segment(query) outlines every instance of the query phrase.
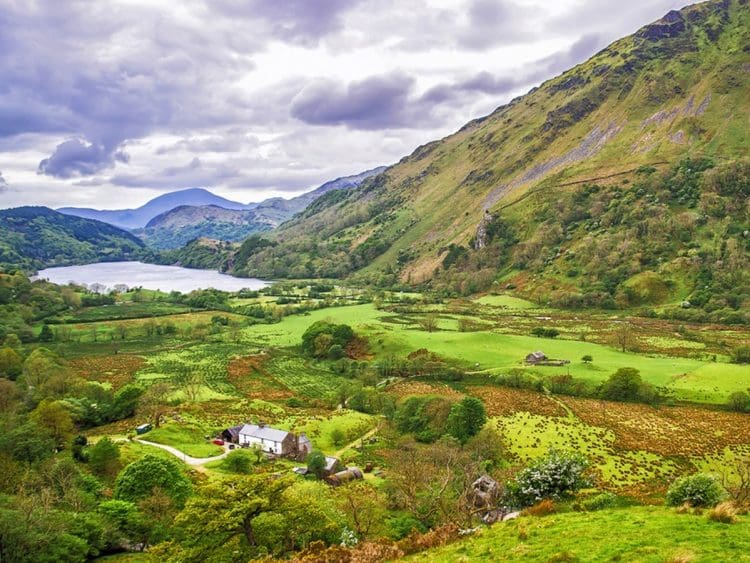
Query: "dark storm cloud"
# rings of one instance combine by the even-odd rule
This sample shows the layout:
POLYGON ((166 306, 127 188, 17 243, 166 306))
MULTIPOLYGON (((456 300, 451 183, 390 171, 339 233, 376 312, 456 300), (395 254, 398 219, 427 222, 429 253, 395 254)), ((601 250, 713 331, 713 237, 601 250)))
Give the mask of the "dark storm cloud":
POLYGON ((343 85, 331 80, 317 80, 305 87, 293 100, 291 106, 291 115, 306 123, 316 125, 345 125, 351 128, 370 130, 414 126, 415 115, 409 115, 409 99, 415 84, 415 80, 400 71, 373 77, 343 85))
POLYGON ((28 132, 57 134, 81 138, 62 143, 52 155, 39 164, 39 173, 62 177, 97 173, 124 159, 119 147, 124 141, 142 137, 162 128, 196 128, 223 125, 242 119, 243 108, 227 103, 226 97, 235 94, 230 83, 253 67, 250 61, 232 56, 231 33, 223 34, 220 29, 203 30, 179 26, 151 9, 139 7, 131 12, 84 3, 51 1, 34 4, 7 4, 0 6, 0 72, 4 84, 0 92, 0 136, 6 137, 28 132), (222 83, 230 85, 216 90, 215 86, 222 83))
POLYGON ((68 178, 96 174, 106 169, 114 167, 116 161, 125 163, 129 162, 129 156, 125 151, 115 147, 107 147, 103 145, 88 142, 84 139, 74 138, 61 143, 50 157, 41 161, 37 173, 60 178, 68 178))

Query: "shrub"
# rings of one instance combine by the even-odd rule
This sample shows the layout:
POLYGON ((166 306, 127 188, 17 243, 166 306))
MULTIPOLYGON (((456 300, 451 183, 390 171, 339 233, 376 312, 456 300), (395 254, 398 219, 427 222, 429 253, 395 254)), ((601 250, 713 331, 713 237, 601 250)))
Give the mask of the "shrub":
POLYGON ((606 492, 594 496, 583 501, 581 504, 584 509, 588 511, 594 511, 614 507, 618 502, 618 496, 612 493, 606 492))
POLYGON ((234 450, 224 459, 223 467, 229 472, 241 474, 249 474, 254 463, 253 459, 254 455, 253 452, 246 450, 234 450))
POLYGON ((737 522, 737 510, 732 502, 721 502, 712 509, 708 514, 708 518, 713 521, 726 524, 733 524, 737 522))
POLYGON ((427 530, 425 526, 418 520, 411 516, 405 515, 391 518, 386 522, 390 537, 395 540, 399 540, 409 535, 415 530, 421 533, 425 533, 427 530))
POLYGON ((750 406, 750 395, 746 392, 741 391, 730 394, 728 401, 728 405, 729 409, 735 412, 743 412, 747 411, 750 406))
POLYGON ((692 507, 712 507, 716 505, 724 498, 726 493, 722 488, 717 479, 710 475, 701 473, 679 478, 673 482, 668 491, 666 496, 667 504, 671 506, 678 506, 686 503, 692 507))
POLYGON ((556 512, 556 507, 554 501, 550 499, 545 499, 523 510, 522 514, 525 516, 530 516, 539 517, 546 516, 552 514, 556 512))
POLYGON ((583 362, 587 364, 593 362, 593 357, 590 355, 585 355, 581 358, 582 362, 583 362))
POLYGON ((545 338, 556 338, 560 334, 558 330, 553 328, 536 327, 530 332, 535 336, 545 338))
POLYGON ((517 506, 530 506, 542 500, 549 499, 560 501, 570 497, 579 490, 590 485, 589 479, 585 475, 588 464, 587 460, 577 453, 566 453, 553 450, 549 451, 547 455, 537 460, 517 475, 514 481, 507 485, 510 504, 517 506))
POLYGON ((731 355, 733 363, 746 364, 750 363, 750 345, 742 345, 733 349, 731 355))

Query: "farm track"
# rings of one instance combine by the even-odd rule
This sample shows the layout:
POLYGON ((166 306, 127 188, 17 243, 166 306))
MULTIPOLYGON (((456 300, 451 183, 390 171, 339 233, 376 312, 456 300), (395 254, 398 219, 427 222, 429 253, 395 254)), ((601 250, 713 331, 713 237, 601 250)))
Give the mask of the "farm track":
POLYGON ((221 455, 205 458, 194 458, 175 448, 170 446, 153 442, 140 439, 136 439, 138 443, 160 448, 179 458, 188 465, 195 468, 201 472, 205 472, 204 464, 225 458, 228 455, 229 451, 226 447, 223 453, 221 455))

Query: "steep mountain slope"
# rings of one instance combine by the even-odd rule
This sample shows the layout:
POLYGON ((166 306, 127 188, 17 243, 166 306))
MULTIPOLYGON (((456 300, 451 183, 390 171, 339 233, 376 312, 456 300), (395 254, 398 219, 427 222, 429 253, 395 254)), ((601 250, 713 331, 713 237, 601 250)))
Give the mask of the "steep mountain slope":
POLYGON ((249 209, 247 205, 229 200, 213 194, 207 190, 199 188, 193 188, 169 193, 156 197, 137 209, 111 210, 99 210, 84 208, 66 207, 58 209, 59 213, 102 221, 126 229, 135 229, 145 227, 148 222, 158 215, 182 205, 195 206, 212 205, 235 210, 249 209))
POLYGON ((55 266, 134 258, 140 255, 144 248, 143 242, 131 234, 111 225, 93 220, 68 216, 44 207, 22 207, 13 209, 0 210, 0 268, 19 268, 29 271, 48 266, 55 266))
POLYGON ((256 212, 257 218, 266 219, 276 226, 288 220, 308 207, 311 203, 327 193, 337 190, 345 190, 357 187, 367 179, 383 172, 387 167, 382 166, 354 175, 338 178, 328 182, 311 191, 290 199, 278 198, 272 198, 257 204, 251 204, 252 209, 256 212))
POLYGON ((171 249, 183 246, 194 239, 202 237, 225 241, 240 241, 254 233, 268 231, 277 225, 263 216, 258 217, 256 211, 248 210, 231 210, 213 205, 206 206, 180 206, 159 215, 150 220, 143 230, 134 231, 139 236, 143 238, 149 246, 158 249, 171 249))
POLYGON ((665 300, 690 296, 702 271, 717 264, 732 264, 727 275, 735 275, 747 263, 748 195, 744 164, 731 164, 750 153, 750 7, 746 0, 715 0, 669 13, 662 19, 614 43, 587 61, 440 141, 427 144, 354 191, 329 193, 315 201, 306 211, 271 235, 274 245, 243 254, 233 269, 238 274, 280 277, 341 277, 350 275, 379 284, 430 282, 436 288, 466 293, 487 289, 495 282, 516 285, 521 290, 548 301, 556 292, 582 299, 581 295, 597 294, 589 303, 610 306, 623 294, 639 294, 654 281, 665 300), (658 280, 634 277, 652 271, 658 280), (733 191, 726 182, 746 186, 733 191))

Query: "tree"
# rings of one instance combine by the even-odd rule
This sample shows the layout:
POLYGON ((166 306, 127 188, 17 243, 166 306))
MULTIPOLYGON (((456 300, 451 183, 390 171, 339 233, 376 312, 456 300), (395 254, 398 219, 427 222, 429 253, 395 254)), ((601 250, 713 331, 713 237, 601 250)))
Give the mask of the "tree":
POLYGON ((122 387, 115 393, 110 411, 110 420, 120 420, 134 416, 137 407, 139 399, 143 393, 143 389, 136 385, 129 384, 122 387))
POLYGON ((480 399, 473 397, 465 397, 463 400, 452 405, 450 413, 448 417, 447 425, 448 433, 461 442, 464 443, 470 438, 478 433, 486 423, 487 418, 485 407, 480 399))
POLYGON ((741 345, 733 349, 731 353, 732 361, 739 364, 746 364, 750 363, 750 345, 741 345))
POLYGON ((384 497, 376 488, 369 484, 362 482, 353 482, 339 488, 336 492, 337 502, 340 509, 346 517, 349 525, 360 538, 367 538, 380 528, 386 514, 384 497))
POLYGON ((615 335, 616 341, 620 347, 622 352, 626 352, 629 346, 632 339, 632 329, 631 324, 627 321, 621 321, 620 323, 619 321, 615 330, 615 335))
POLYGON ((585 364, 589 364, 594 361, 592 356, 587 354, 588 355, 584 355, 581 359, 585 364))
POLYGON ((151 495, 155 488, 163 490, 179 508, 183 506, 191 492, 191 484, 187 477, 183 474, 181 466, 177 462, 170 459, 159 458, 150 454, 126 466, 116 479, 114 495, 117 499, 133 502, 137 502, 151 495))
POLYGON ((438 330, 438 320, 437 315, 431 313, 424 316, 418 322, 421 328, 427 332, 431 333, 438 330))
POLYGON ((88 459, 89 465, 94 473, 103 476, 112 477, 117 473, 119 466, 120 451, 118 445, 112 441, 109 437, 103 437, 96 444, 89 448, 88 455, 88 459))
POLYGON ((336 426, 331 432, 330 437, 333 444, 338 447, 343 445, 346 439, 346 435, 342 429, 336 426))
POLYGON ((550 450, 545 456, 535 461, 528 467, 520 472, 512 482, 507 485, 511 501, 519 507, 532 505, 544 499, 561 500, 571 497, 574 493, 590 484, 585 474, 588 467, 588 461, 578 453, 565 453, 554 450, 550 450))
POLYGON ((20 355, 12 348, 8 347, 0 348, 0 376, 5 377, 11 380, 15 380, 22 374, 23 361, 20 355))
POLYGON ((40 342, 49 342, 53 341, 54 337, 54 333, 49 325, 45 323, 41 330, 38 338, 40 342))
POLYGON ((281 502, 281 495, 293 482, 292 478, 261 474, 245 477, 238 477, 229 482, 208 481, 188 501, 185 507, 177 516, 175 522, 181 533, 182 540, 179 545, 165 546, 172 551, 162 554, 156 550, 157 557, 163 555, 161 559, 192 561, 216 559, 230 552, 234 560, 248 560, 258 554, 258 546, 263 539, 256 534, 255 519, 263 514, 278 513, 281 502))
POLYGON ((643 383, 639 370, 627 367, 618 369, 601 387, 601 396, 605 399, 615 401, 634 401, 638 399, 643 383))
POLYGON ((308 355, 320 358, 326 357, 331 347, 337 345, 344 349, 355 337, 354 333, 350 326, 343 324, 337 324, 327 321, 318 321, 309 326, 302 337, 302 349, 308 355))
POLYGON ((319 479, 323 478, 327 462, 324 454, 318 450, 314 450, 310 452, 306 458, 307 470, 312 473, 319 479))
POLYGON ((158 382, 151 385, 142 395, 140 399, 140 407, 156 428, 160 426, 162 416, 168 409, 168 402, 169 396, 172 392, 172 388, 170 384, 166 382, 158 382))
POLYGON ((223 465, 227 470, 234 473, 245 474, 249 474, 254 463, 252 451, 239 449, 229 453, 224 462, 223 465))
POLYGON ((69 412, 60 401, 43 400, 31 414, 32 420, 46 431, 46 432, 54 441, 58 448, 64 448, 72 437, 75 426, 69 412))
POLYGON ((681 477, 674 481, 667 493, 666 499, 668 504, 672 506, 679 506, 687 503, 693 507, 713 507, 726 497, 726 493, 722 488, 719 482, 714 476, 702 473, 681 477))
POLYGON ((732 411, 740 413, 745 412, 750 408, 750 396, 747 392, 741 391, 732 393, 729 397, 728 402, 728 406, 732 411))

